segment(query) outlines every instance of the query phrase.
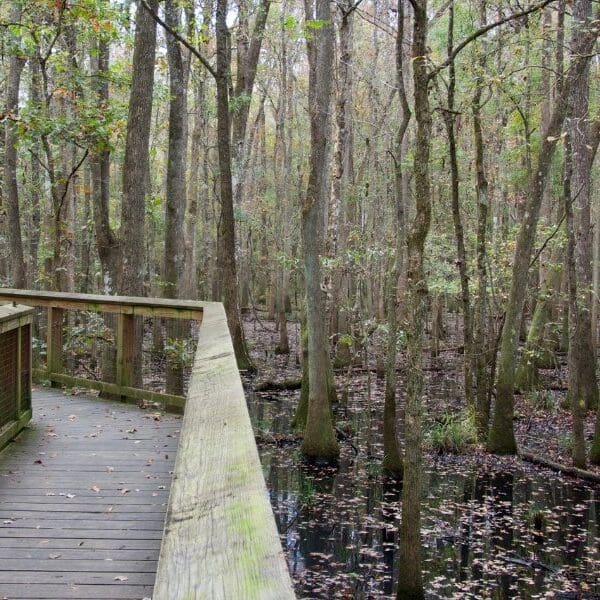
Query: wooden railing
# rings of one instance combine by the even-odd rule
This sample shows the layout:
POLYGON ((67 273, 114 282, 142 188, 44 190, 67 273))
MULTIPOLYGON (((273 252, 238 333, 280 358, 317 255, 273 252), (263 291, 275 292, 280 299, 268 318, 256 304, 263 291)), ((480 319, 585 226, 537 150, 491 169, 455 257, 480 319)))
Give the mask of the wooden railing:
POLYGON ((135 386, 133 378, 133 370, 136 349, 135 342, 135 317, 149 317, 193 320, 202 321, 203 312, 202 303, 194 301, 136 297, 111 296, 0 288, 0 302, 17 302, 33 307, 40 307, 47 310, 46 361, 45 369, 34 369, 34 376, 38 379, 45 379, 57 384, 92 389, 122 397, 153 402, 158 402, 171 408, 183 407, 186 399, 182 396, 154 391, 135 386), (111 313, 117 315, 116 340, 116 356, 115 381, 103 381, 88 377, 75 376, 64 372, 63 340, 65 315, 67 311, 85 311, 99 313, 111 313))
POLYGON ((183 399, 132 388, 128 384, 132 361, 133 317, 137 315, 202 320, 187 394, 153 596, 154 600, 206 599, 210 600, 253 599, 291 600, 295 597, 268 496, 223 305, 218 303, 65 294, 61 293, 0 289, 0 301, 15 301, 47 309, 48 315, 47 368, 43 375, 51 381, 99 389, 110 393, 185 403, 183 399), (63 317, 66 310, 116 313, 118 317, 117 352, 121 364, 117 383, 91 381, 64 374, 62 352, 63 317))
POLYGON ((25 306, 11 305, 0 306, 0 449, 16 436, 31 418, 31 329, 33 310, 25 306))
POLYGON ((220 303, 203 303, 204 315, 187 397, 153 596, 153 600, 208 599, 212 600, 259 599, 287 600, 295 597, 269 501, 223 307, 220 303))

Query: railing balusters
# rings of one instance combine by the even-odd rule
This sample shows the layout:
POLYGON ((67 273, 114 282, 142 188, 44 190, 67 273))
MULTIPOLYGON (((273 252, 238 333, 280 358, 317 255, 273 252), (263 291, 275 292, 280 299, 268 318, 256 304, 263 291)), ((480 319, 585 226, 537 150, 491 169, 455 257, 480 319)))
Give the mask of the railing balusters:
POLYGON ((134 381, 134 364, 135 342, 135 322, 133 314, 127 314, 121 313, 118 315, 117 328, 117 349, 116 380, 118 387, 133 387, 134 381))
MULTIPOLYGON (((48 374, 59 374, 63 373, 63 332, 64 310, 61 308, 51 306, 48 308, 47 351, 47 366, 48 374)), ((60 384, 51 380, 51 387, 60 387, 60 384)))
POLYGON ((148 317, 184 320, 202 321, 204 303, 195 301, 155 298, 108 296, 0 288, 0 302, 16 302, 46 309, 48 320, 46 338, 46 370, 36 370, 35 375, 51 382, 52 387, 68 386, 89 388, 135 401, 161 402, 167 409, 180 411, 186 402, 184 396, 139 388, 140 382, 136 381, 135 370, 137 361, 135 340, 137 319, 148 317), (64 341, 64 322, 66 311, 85 311, 97 313, 111 313, 117 315, 115 381, 100 381, 93 377, 82 377, 72 373, 66 373, 64 341))

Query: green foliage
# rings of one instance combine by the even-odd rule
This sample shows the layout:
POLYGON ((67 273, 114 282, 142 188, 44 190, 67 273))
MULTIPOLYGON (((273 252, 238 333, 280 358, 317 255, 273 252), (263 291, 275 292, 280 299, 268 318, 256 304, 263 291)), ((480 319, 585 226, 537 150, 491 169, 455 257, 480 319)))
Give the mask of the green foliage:
POLYGON ((459 415, 449 414, 444 415, 432 425, 426 435, 426 442, 428 447, 440 454, 449 453, 461 453, 467 446, 475 443, 477 438, 474 420, 470 415, 464 413, 459 415))
POLYGON ((171 338, 167 338, 165 345, 165 353, 172 363, 184 368, 190 367, 193 363, 195 348, 194 341, 190 338, 181 339, 171 338))
POLYGON ((277 262, 285 269, 290 271, 294 271, 298 269, 300 265, 300 258, 296 256, 291 256, 285 253, 286 252, 279 251, 276 256, 277 262))
POLYGON ((243 93, 238 96, 234 96, 230 97, 229 102, 229 109, 231 113, 240 112, 241 108, 249 106, 251 101, 251 95, 243 93))
POLYGON ((305 28, 308 30, 312 30, 314 31, 319 30, 332 23, 330 20, 321 20, 313 19, 305 21, 305 28))

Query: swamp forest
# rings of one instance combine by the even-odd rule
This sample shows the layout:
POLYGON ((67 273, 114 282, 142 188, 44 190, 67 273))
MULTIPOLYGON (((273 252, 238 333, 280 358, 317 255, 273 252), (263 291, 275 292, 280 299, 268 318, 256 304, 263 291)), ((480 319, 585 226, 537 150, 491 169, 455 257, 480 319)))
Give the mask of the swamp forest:
MULTIPOLYGON (((600 417, 598 371, 600 267, 600 166, 596 158, 600 137, 600 4, 599 0, 184 0, 3 0, 0 4, 0 285, 7 289, 223 302, 277 530, 298 598, 600 599, 600 417)), ((180 397, 186 394, 195 346, 196 327, 183 321, 151 327, 147 318, 131 329, 137 386, 180 397)), ((123 333, 112 316, 80 311, 61 323, 64 359, 70 372, 98 381, 116 382, 114 339, 123 333)), ((41 334, 48 325, 39 314, 32 339, 34 361, 44 361, 49 350, 41 334)), ((64 394, 77 394, 77 385, 67 385, 64 394)))

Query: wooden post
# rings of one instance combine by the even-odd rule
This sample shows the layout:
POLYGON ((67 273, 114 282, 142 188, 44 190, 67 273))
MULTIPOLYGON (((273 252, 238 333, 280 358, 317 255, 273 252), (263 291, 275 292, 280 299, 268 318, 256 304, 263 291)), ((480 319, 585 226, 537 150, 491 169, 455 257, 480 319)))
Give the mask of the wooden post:
POLYGON ((135 346, 135 337, 134 314, 118 314, 117 331, 117 347, 116 382, 119 387, 132 387, 133 381, 134 358, 135 346))
POLYGON ((16 408, 16 420, 20 418, 22 411, 22 332, 23 324, 17 328, 17 337, 16 374, 16 400, 15 404, 16 408))
MULTIPOLYGON (((47 370, 49 374, 63 372, 63 325, 64 309, 50 306, 48 309, 48 324, 47 347, 47 370)), ((60 387, 59 383, 51 382, 52 387, 60 387)))

